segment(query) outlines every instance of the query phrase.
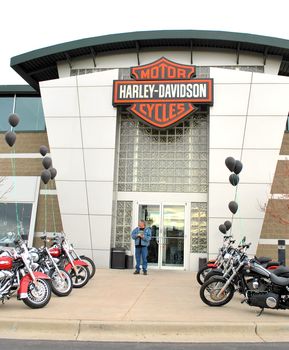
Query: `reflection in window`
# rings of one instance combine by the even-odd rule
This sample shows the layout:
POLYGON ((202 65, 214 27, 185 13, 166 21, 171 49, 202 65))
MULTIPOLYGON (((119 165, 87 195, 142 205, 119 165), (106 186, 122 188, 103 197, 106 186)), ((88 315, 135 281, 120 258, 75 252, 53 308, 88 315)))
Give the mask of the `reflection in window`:
POLYGON ((12 97, 1 97, 0 100, 0 131, 4 131, 6 132, 9 128, 10 130, 10 126, 8 122, 8 116, 13 112, 13 108, 14 98, 12 97))
POLYGON ((32 203, 0 203, 0 246, 9 246, 13 245, 13 242, 17 235, 18 230, 24 240, 28 240, 29 233, 32 209, 32 203), (18 229, 17 226, 17 221, 18 223, 18 229))
POLYGON ((41 98, 39 97, 0 97, 0 132, 5 132, 11 128, 8 122, 8 118, 11 113, 16 112, 20 117, 20 121, 15 130, 18 131, 41 131, 45 130, 45 124, 44 115, 41 98), (15 110, 13 107, 15 102, 15 110))

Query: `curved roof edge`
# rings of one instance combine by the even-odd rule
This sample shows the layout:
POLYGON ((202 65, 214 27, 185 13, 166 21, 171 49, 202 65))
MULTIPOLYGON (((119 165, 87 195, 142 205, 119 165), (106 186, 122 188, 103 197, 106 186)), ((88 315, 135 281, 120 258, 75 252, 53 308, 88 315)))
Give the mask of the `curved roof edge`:
POLYGON ((100 52, 110 52, 120 50, 133 50, 138 51, 143 48, 154 47, 172 47, 174 46, 191 48, 192 50, 196 47, 205 47, 226 48, 238 50, 244 50, 256 52, 263 52, 264 55, 271 54, 279 55, 289 61, 289 40, 259 35, 221 31, 191 30, 162 30, 158 31, 144 31, 124 33, 107 35, 76 40, 43 48, 12 57, 10 63, 11 67, 33 87, 38 88, 38 81, 53 79, 58 77, 56 63, 58 61, 91 54, 95 55, 100 52))

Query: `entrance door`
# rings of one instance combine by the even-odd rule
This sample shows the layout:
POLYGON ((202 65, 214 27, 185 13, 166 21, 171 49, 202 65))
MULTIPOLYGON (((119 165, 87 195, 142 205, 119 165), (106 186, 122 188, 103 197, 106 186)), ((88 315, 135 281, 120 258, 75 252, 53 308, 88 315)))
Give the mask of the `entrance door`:
POLYGON ((184 268, 184 239, 185 217, 185 205, 165 204, 139 204, 139 220, 145 220, 147 227, 151 227, 152 233, 152 237, 148 251, 148 261, 150 265, 160 268, 184 268))

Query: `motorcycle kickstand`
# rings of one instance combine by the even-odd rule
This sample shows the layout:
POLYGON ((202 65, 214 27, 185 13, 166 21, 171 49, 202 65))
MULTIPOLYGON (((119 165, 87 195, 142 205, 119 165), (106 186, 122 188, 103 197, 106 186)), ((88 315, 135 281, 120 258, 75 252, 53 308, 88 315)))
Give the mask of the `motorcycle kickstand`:
POLYGON ((260 317, 262 314, 264 310, 264 309, 263 307, 259 313, 258 313, 256 317, 260 317))

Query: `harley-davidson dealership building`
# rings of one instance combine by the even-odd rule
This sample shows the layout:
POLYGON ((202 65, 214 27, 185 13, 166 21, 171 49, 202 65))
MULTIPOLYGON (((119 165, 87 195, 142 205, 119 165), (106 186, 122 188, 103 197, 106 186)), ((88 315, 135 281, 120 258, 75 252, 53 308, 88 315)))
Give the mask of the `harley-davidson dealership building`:
POLYGON ((117 34, 79 40, 36 50, 11 58, 11 66, 29 85, 0 86, 0 246, 8 242, 10 232, 20 231, 30 244, 39 245, 41 233, 65 232, 78 251, 92 257, 98 267, 110 267, 111 248, 124 248, 133 254, 133 243, 129 234, 141 218, 153 229, 148 259, 150 268, 196 270, 200 258, 215 256, 222 242, 222 235, 218 228, 226 220, 232 220, 231 232, 238 241, 245 235, 252 244, 249 253, 277 257, 278 240, 289 240, 289 137, 287 120, 289 108, 289 40, 239 33, 188 30, 184 31, 158 31, 117 34), (58 175, 46 185, 41 183, 42 159, 39 148, 42 144, 47 146, 58 175), (15 129, 17 137, 15 145, 12 149, 4 142, 4 134, 10 128, 7 119, 10 113, 18 113, 21 122, 15 129), (229 156, 241 161, 243 165, 238 186, 232 186, 228 179, 231 173, 225 165, 225 159, 229 156), (233 217, 228 207, 230 201, 238 202, 238 211, 233 217))

